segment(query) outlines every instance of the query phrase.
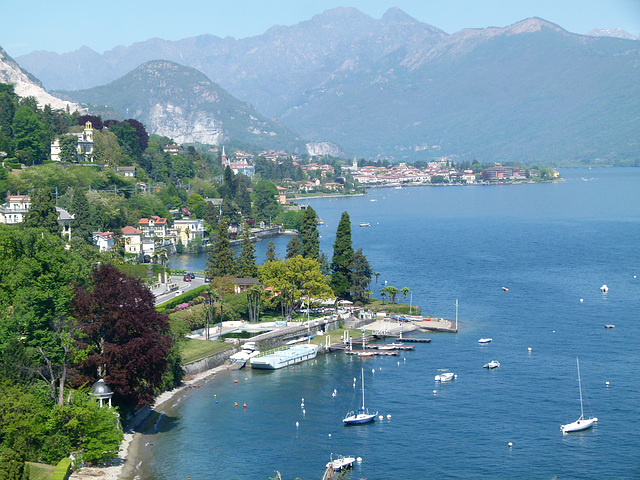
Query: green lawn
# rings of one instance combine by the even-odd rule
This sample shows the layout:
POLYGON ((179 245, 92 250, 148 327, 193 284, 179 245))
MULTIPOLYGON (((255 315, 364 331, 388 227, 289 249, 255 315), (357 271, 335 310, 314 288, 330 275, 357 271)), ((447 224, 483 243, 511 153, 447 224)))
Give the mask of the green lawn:
POLYGON ((52 476, 55 469, 55 466, 48 465, 39 463, 27 462, 29 466, 30 470, 29 480, 50 480, 52 476))
POLYGON ((185 339, 180 345, 180 352, 184 363, 189 363, 219 352, 233 348, 233 346, 227 343, 218 341, 209 341, 193 339, 185 339))

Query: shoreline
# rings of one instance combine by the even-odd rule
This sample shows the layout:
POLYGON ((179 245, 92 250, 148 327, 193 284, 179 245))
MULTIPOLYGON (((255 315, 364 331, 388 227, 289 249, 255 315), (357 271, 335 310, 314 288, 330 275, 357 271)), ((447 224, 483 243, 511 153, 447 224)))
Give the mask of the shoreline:
POLYGON ((153 427, 149 423, 154 414, 162 414, 168 403, 180 394, 197 385, 211 380, 219 372, 225 369, 224 364, 196 375, 188 376, 181 386, 159 395, 153 405, 148 408, 141 409, 131 420, 130 424, 124 432, 124 439, 120 445, 117 457, 103 466, 91 467, 84 467, 74 472, 69 476, 69 480, 86 480, 90 479, 117 480, 124 478, 133 478, 141 455, 142 442, 145 430, 153 427))
MULTIPOLYGON (((186 377, 181 386, 159 395, 152 406, 140 410, 131 420, 126 430, 116 458, 105 465, 96 467, 84 467, 70 474, 69 480, 119 480, 136 478, 136 471, 142 462, 145 433, 154 428, 155 423, 154 419, 165 412, 173 404, 169 403, 189 389, 205 383, 216 377, 218 373, 226 370, 224 364, 195 375, 186 377)), ((367 329, 376 330, 387 329, 391 332, 402 329, 395 323, 391 329, 388 320, 377 320, 366 325, 367 329)), ((433 326, 438 322, 440 327, 445 327, 441 332, 447 332, 446 327, 452 327, 453 322, 443 319, 433 319, 433 326)), ((403 325, 404 333, 417 330, 426 333, 414 322, 403 325)))

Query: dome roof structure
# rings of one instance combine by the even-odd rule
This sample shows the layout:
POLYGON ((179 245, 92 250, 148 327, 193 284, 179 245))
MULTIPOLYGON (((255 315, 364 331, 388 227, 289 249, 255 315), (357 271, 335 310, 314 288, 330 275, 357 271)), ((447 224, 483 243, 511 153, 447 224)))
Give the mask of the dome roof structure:
POLYGON ((112 395, 113 393, 109 386, 105 383, 103 379, 100 379, 94 383, 91 388, 92 393, 97 396, 103 396, 112 395))

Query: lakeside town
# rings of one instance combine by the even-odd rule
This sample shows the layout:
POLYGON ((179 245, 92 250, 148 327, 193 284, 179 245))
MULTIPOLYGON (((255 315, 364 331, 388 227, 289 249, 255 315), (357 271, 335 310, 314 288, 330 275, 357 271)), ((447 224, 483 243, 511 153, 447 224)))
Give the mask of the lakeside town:
MULTIPOLYGON (((177 145, 172 139, 149 134, 140 122, 130 119, 123 122, 61 111, 44 111, 0 85, 1 101, 12 104, 12 137, 2 136, 0 191, 7 201, 0 208, 0 270, 2 277, 0 354, 4 371, 3 402, 32 405, 27 410, 15 410, 0 427, 3 446, 0 468, 15 468, 16 475, 67 476, 79 478, 119 457, 124 466, 129 444, 121 442, 138 419, 146 418, 158 398, 185 387, 191 375, 202 375, 214 368, 239 366, 230 360, 247 342, 233 326, 237 321, 276 332, 274 338, 254 342, 268 367, 270 352, 297 340, 305 326, 321 330, 310 355, 329 349, 326 338, 343 347, 366 329, 368 338, 384 330, 377 322, 436 322, 432 319, 411 318, 420 314, 410 297, 411 286, 378 284, 379 273, 369 262, 363 246, 352 244, 350 214, 342 212, 332 253, 321 251, 318 228, 322 221, 304 198, 321 195, 364 195, 368 188, 383 187, 504 184, 558 180, 554 169, 436 160, 413 164, 338 159, 328 156, 302 156, 272 151, 247 152, 225 147, 177 145), (175 253, 208 253, 203 272, 172 270, 169 258, 175 253), (278 235, 291 236, 281 259, 270 241, 264 262, 258 264, 254 242, 278 235), (321 326, 316 318, 328 309, 333 311, 321 326), (43 437, 37 419, 43 418, 49 429, 43 437), (18 128, 23 117, 32 122, 28 130, 18 128), (39 128, 41 135, 23 135, 39 128), (19 433, 11 428, 16 424, 24 425, 19 433), (87 441, 98 434, 100 442, 87 441)), ((289 361, 296 363, 303 359, 294 355, 289 361)))

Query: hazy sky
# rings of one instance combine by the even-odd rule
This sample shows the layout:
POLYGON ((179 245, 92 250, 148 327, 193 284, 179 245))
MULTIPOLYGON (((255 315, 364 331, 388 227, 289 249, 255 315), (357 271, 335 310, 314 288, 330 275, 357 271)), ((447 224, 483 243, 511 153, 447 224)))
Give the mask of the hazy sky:
POLYGON ((207 33, 221 37, 228 36, 242 38, 261 34, 274 25, 294 25, 326 10, 340 6, 351 6, 377 19, 389 8, 396 6, 419 21, 427 23, 450 33, 469 27, 482 28, 489 26, 503 27, 529 17, 536 16, 557 24, 571 32, 584 34, 595 28, 620 28, 640 37, 640 0, 337 0, 131 0, 82 1, 52 0, 0 0, 0 44, 11 56, 16 57, 39 49, 61 53, 73 51, 85 45, 100 53, 120 45, 128 45, 154 37, 175 40, 207 33))

